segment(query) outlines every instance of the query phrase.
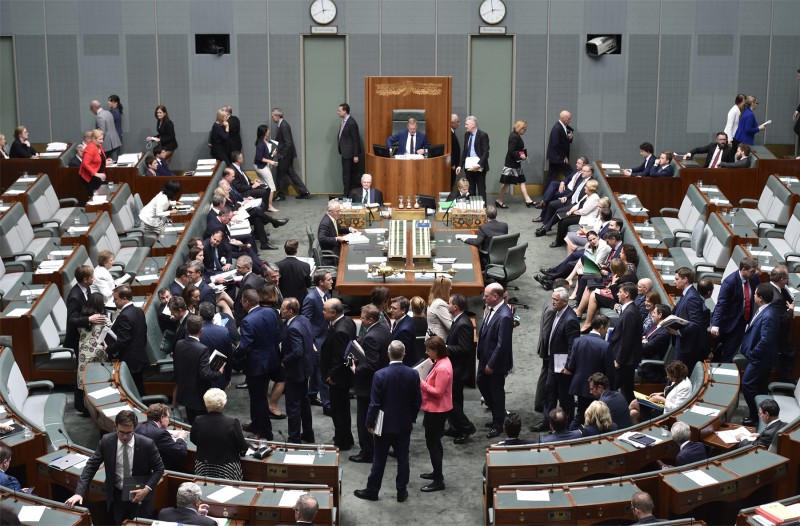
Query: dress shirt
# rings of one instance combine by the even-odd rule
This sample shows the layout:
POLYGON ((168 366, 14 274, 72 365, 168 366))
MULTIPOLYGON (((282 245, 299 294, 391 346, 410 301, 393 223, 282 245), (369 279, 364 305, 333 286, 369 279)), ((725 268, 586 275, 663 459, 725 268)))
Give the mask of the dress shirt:
POLYGON ((408 136, 406 145, 405 150, 407 154, 411 154, 416 153, 416 147, 418 143, 416 141, 416 133, 414 134, 409 133, 408 136))
MULTIPOLYGON (((121 490, 123 486, 123 482, 125 474, 123 472, 123 452, 126 446, 130 448, 127 450, 128 456, 128 461, 129 469, 132 470, 133 462, 133 448, 135 440, 135 434, 127 444, 123 444, 118 438, 117 442, 116 463, 115 471, 116 479, 115 487, 121 490)), ((129 472, 128 476, 130 476, 129 472)))
POLYGON ((765 305, 761 305, 752 317, 750 323, 749 323, 747 328, 749 328, 754 322, 761 313, 765 307, 766 307, 770 304, 763 304, 765 305))

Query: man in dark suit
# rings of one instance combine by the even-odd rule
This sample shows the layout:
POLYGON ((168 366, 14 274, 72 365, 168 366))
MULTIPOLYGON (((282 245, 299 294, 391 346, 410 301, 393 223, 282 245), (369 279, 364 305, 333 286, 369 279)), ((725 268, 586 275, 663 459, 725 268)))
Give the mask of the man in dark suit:
POLYGON ((341 156, 342 167, 343 195, 348 195, 351 189, 355 184, 358 168, 359 159, 362 154, 362 148, 358 125, 354 118, 351 117, 349 104, 344 103, 339 105, 337 112, 342 121, 338 131, 338 151, 341 156))
POLYGON ((747 426, 757 425, 758 409, 755 401, 756 395, 766 393, 769 376, 773 366, 777 363, 779 330, 781 314, 776 306, 772 304, 774 293, 774 287, 769 283, 758 284, 755 294, 755 302, 757 309, 745 332, 741 347, 741 352, 749 361, 742 378, 741 389, 749 409, 749 417, 744 419, 743 424, 747 426))
POLYGON ((446 341, 449 357, 453 370, 453 381, 452 394, 453 408, 447 417, 450 425, 450 433, 454 438, 454 444, 464 444, 468 437, 476 432, 475 426, 466 416, 463 411, 464 401, 464 387, 470 376, 470 367, 474 365, 475 347, 474 335, 475 330, 467 310, 467 300, 462 294, 452 294, 448 301, 448 309, 453 319, 446 341))
POLYGON ((172 318, 176 323, 175 333, 173 342, 177 342, 184 339, 188 336, 186 325, 189 314, 185 301, 181 296, 172 296, 168 302, 168 307, 172 318))
POLYGON ((381 191, 375 188, 372 188, 372 174, 363 174, 360 180, 362 186, 349 192, 349 197, 352 199, 353 203, 360 203, 366 206, 376 205, 383 206, 383 195, 381 191))
MULTIPOLYGON (((549 336, 552 328, 552 324, 555 314, 551 297, 543 301, 540 319, 539 339, 537 345, 537 355, 542 359, 542 364, 539 377, 537 381, 536 390, 534 400, 534 412, 544 413, 544 402, 546 395, 546 387, 548 372, 550 368, 549 336)), ((569 282, 565 279, 559 278, 553 281, 553 288, 564 288, 569 291, 569 282)), ((538 426, 532 425, 530 431, 536 431, 538 426)), ((547 429, 540 423, 538 428, 541 430, 547 429)))
POLYGON ((192 284, 200 291, 200 302, 205 302, 216 303, 216 292, 205 281, 203 277, 205 270, 203 263, 196 261, 191 261, 189 264, 188 274, 192 280, 192 284))
POLYGON ((631 509, 634 519, 636 519, 635 525, 639 525, 650 524, 660 522, 653 514, 654 505, 652 498, 648 493, 641 491, 634 493, 631 499, 631 509))
POLYGON ((259 256, 254 247, 255 242, 251 233, 245 233, 241 235, 232 236, 228 225, 233 221, 233 210, 227 207, 223 207, 215 217, 212 217, 213 210, 208 214, 206 230, 203 236, 204 239, 209 238, 215 232, 222 231, 223 235, 223 240, 228 246, 231 257, 237 257, 245 254, 251 257, 257 269, 263 268, 265 263, 259 256))
POLYGON ((717 168, 720 162, 734 162, 736 150, 729 142, 729 138, 725 132, 721 131, 716 134, 716 141, 704 146, 692 149, 691 151, 684 155, 684 159, 690 159, 693 155, 700 154, 707 154, 704 162, 703 168, 717 168))
POLYGON ((671 466, 661 461, 657 461, 658 465, 663 469, 667 469, 671 467, 679 467, 696 462, 707 460, 707 453, 705 447, 702 443, 696 442, 690 440, 691 430, 687 423, 681 422, 675 422, 671 428, 672 439, 679 445, 679 451, 675 460, 674 466, 671 466))
POLYGON ((283 355, 282 364, 286 372, 285 393, 286 412, 288 417, 288 442, 297 443, 305 442, 314 444, 315 440, 312 424, 311 406, 307 394, 307 387, 310 375, 315 370, 315 359, 314 340, 312 333, 312 327, 308 319, 300 313, 300 304, 296 298, 290 297, 284 300, 281 306, 281 316, 285 322, 282 341, 281 350, 283 355))
MULTIPOLYGON (((92 324, 104 323, 106 319, 104 314, 94 314, 90 316, 83 315, 82 311, 87 301, 94 278, 94 269, 89 265, 80 265, 75 270, 74 275, 76 283, 68 293, 66 302, 67 312, 67 329, 64 341, 64 347, 71 349, 75 352, 75 357, 79 356, 79 328, 89 329, 92 324)), ((84 416, 88 416, 85 407, 83 390, 76 386, 74 390, 74 409, 84 416)))
POLYGON ((344 351, 350 342, 356 339, 357 331, 355 323, 349 316, 344 316, 344 307, 340 300, 334 298, 325 301, 323 314, 329 325, 325 339, 320 350, 320 371, 329 388, 330 412, 334 428, 334 444, 342 451, 346 451, 352 448, 354 441, 351 430, 350 389, 353 384, 353 372, 346 366, 344 351))
POLYGON ((541 437, 540 442, 545 443, 576 439, 582 436, 579 430, 572 430, 568 429, 570 417, 562 407, 555 407, 549 411, 547 421, 549 423, 550 433, 541 437))
POLYGON ((111 329, 117 337, 108 345, 107 350, 109 357, 123 361, 127 364, 140 396, 145 396, 143 372, 150 365, 146 350, 147 342, 147 326, 143 310, 132 303, 133 294, 130 287, 126 285, 120 285, 113 290, 113 302, 116 307, 116 316, 111 329))
MULTIPOLYGON (((451 134, 451 159, 461 159, 461 147, 457 136, 457 132, 460 122, 457 114, 453 113, 451 116, 450 124, 451 134)), ((450 186, 451 190, 455 186, 456 178, 456 173, 457 163, 451 163, 451 182, 450 186)))
MULTIPOLYGON (((508 223, 497 221, 497 210, 495 206, 490 205, 486 207, 486 213, 487 221, 479 227, 478 231, 477 238, 473 239, 465 239, 465 243, 478 247, 482 251, 487 252, 492 239, 495 236, 508 234, 508 223)), ((482 257, 481 263, 485 264, 482 257)))
POLYGON ((599 373, 594 373, 589 378, 589 391, 592 398, 602 401, 608 406, 612 418, 612 422, 616 423, 619 429, 623 429, 631 426, 632 424, 628 403, 620 392, 610 390, 609 378, 605 374, 599 373))
MULTIPOLYGON (((318 229, 318 241, 322 250, 330 251, 338 256, 340 253, 340 245, 344 242, 344 236, 351 232, 358 232, 355 228, 338 225, 337 222, 341 206, 338 200, 333 199, 328 202, 326 215, 322 217, 318 229)), ((331 258, 324 258, 323 263, 327 265, 339 264, 331 258)))
POLYGON ((609 318, 602 314, 596 314, 591 321, 591 332, 587 335, 578 337, 574 340, 566 362, 564 374, 572 376, 568 392, 571 397, 577 397, 577 408, 575 416, 569 426, 571 430, 579 429, 584 422, 584 413, 593 399, 590 394, 588 380, 591 375, 598 372, 608 374, 613 371, 613 358, 609 350, 609 346, 605 339, 609 325, 609 318))
POLYGON ((230 382, 231 375, 232 341, 238 341, 239 335, 235 321, 229 317, 221 317, 220 321, 221 325, 214 324, 214 319, 216 312, 216 308, 214 304, 207 302, 201 302, 198 307, 198 312, 203 321, 202 331, 200 335, 200 342, 213 352, 215 350, 226 356, 227 358, 222 376, 212 381, 211 386, 224 390, 230 382))
POLYGON ((252 197, 256 199, 260 198, 264 201, 268 201, 271 190, 263 184, 260 178, 252 180, 245 174, 243 166, 243 155, 239 150, 232 153, 232 161, 231 168, 235 171, 235 176, 231 183, 232 187, 240 194, 245 197, 252 197))
POLYGON ((642 321, 639 311, 632 302, 636 294, 636 284, 628 282, 622 284, 619 288, 617 295, 621 308, 618 320, 614 330, 609 339, 609 349, 614 361, 616 384, 619 390, 630 403, 634 398, 634 377, 635 369, 641 360, 642 350, 642 321))
POLYGON ((187 455, 187 432, 183 430, 177 430, 171 433, 168 429, 170 422, 170 409, 168 405, 159 403, 149 405, 147 412, 147 420, 136 426, 135 433, 147 437, 155 443, 166 469, 173 470, 180 470, 181 464, 187 455))
POLYGON ((770 449, 779 431, 786 424, 779 419, 779 413, 780 409, 778 403, 772 398, 760 401, 758 416, 765 425, 762 432, 756 435, 752 435, 741 433, 736 437, 740 441, 738 447, 745 447, 755 444, 770 449))
POLYGON ((224 365, 217 370, 211 370, 209 362, 210 353, 208 348, 200 342, 200 336, 202 331, 203 321, 201 317, 196 315, 189 315, 186 324, 188 336, 183 340, 176 342, 173 355, 175 376, 177 387, 177 402, 185 407, 188 420, 191 425, 197 416, 207 413, 203 397, 205 393, 211 386, 212 381, 222 376, 224 365))
MULTIPOLYGON (((283 226, 290 220, 284 218, 280 219, 273 217, 269 212, 269 200, 262 199, 261 206, 256 206, 249 204, 254 197, 247 197, 238 192, 233 183, 236 179, 236 173, 233 168, 224 168, 223 177, 218 183, 218 187, 227 193, 227 195, 216 194, 212 196, 212 208, 208 215, 209 220, 217 218, 219 213, 223 207, 227 207, 237 212, 246 206, 246 212, 252 228, 252 234, 260 241, 262 250, 277 250, 274 246, 269 243, 269 235, 266 231, 265 225, 269 224, 276 228, 283 226)), ((236 238, 246 242, 251 242, 252 236, 237 235, 236 238)))
POLYGON ((500 284, 494 283, 485 287, 483 297, 485 303, 488 308, 484 316, 479 333, 477 346, 478 366, 476 383, 487 405, 493 413, 487 438, 493 438, 500 435, 505 415, 505 375, 513 366, 513 350, 512 345, 513 315, 509 306, 503 299, 504 289, 500 284))
MULTIPOLYGON (((354 387, 357 403, 357 427, 360 452, 349 457, 350 462, 371 463, 373 459, 374 447, 372 435, 367 431, 367 411, 370 405, 370 397, 374 374, 388 364, 386 351, 392 338, 387 326, 380 322, 380 312, 376 306, 369 304, 361 308, 361 323, 367 329, 360 342, 365 355, 364 363, 352 364, 351 369, 354 375, 354 387)), ((419 383, 419 378, 417 374, 417 383, 419 383)))
POLYGON ((468 116, 465 120, 465 132, 464 147, 456 171, 456 177, 464 172, 467 179, 474 194, 482 196, 486 202, 486 174, 489 170, 488 160, 490 147, 488 134, 478 128, 478 122, 475 116, 468 116), (472 159, 477 158, 477 163, 471 164, 468 170, 465 162, 468 158, 472 159))
POLYGON ((570 145, 573 139, 573 129, 569 125, 571 121, 571 113, 566 110, 562 110, 559 115, 559 119, 553 126, 550 133, 546 153, 547 160, 549 165, 548 174, 548 178, 544 185, 546 189, 551 182, 561 175, 567 176, 571 171, 571 167, 569 163, 570 145))
POLYGON ((706 326, 702 324, 704 302, 697 290, 692 286, 695 274, 693 270, 687 267, 680 267, 675 272, 675 286, 681 292, 681 296, 674 308, 673 315, 688 321, 688 325, 682 325, 680 329, 670 328, 668 330, 672 336, 672 342, 675 349, 675 359, 682 361, 691 373, 697 361, 704 359, 708 354, 708 347, 706 333, 706 326))
MULTIPOLYGON (((672 312, 669 306, 661 304, 655 306, 651 314, 653 322, 652 326, 643 334, 642 341, 642 360, 663 360, 670 345, 671 341, 671 336, 667 329, 658 325, 663 320, 670 316, 672 312)), ((644 364, 641 367, 640 375, 642 383, 664 383, 666 379, 664 368, 659 366, 644 364)))
POLYGON ((311 285, 311 277, 310 264, 297 258, 299 243, 296 239, 289 239, 284 243, 285 258, 275 263, 280 272, 279 285, 281 293, 284 297, 295 297, 302 303, 308 292, 308 289, 311 285))
POLYGON ((548 349, 551 362, 554 366, 549 368, 545 389, 545 398, 543 412, 545 419, 536 429, 541 432, 551 426, 549 415, 558 403, 566 414, 568 426, 574 417, 575 402, 574 398, 570 393, 571 378, 565 372, 563 366, 567 361, 568 355, 573 343, 580 336, 580 324, 573 309, 568 306, 569 290, 562 288, 557 288, 551 294, 552 306, 555 312, 554 317, 548 339, 548 349))
POLYGON ((649 176, 655 165, 654 147, 650 142, 645 142, 640 145, 640 155, 644 160, 641 165, 635 168, 622 170, 622 174, 625 176, 631 176, 644 177, 649 176))
POLYGON ((269 406, 266 397, 266 392, 270 376, 280 364, 277 346, 279 339, 279 326, 277 316, 272 308, 259 307, 259 294, 253 289, 244 292, 241 300, 247 313, 242 322, 240 332, 240 348, 245 358, 244 368, 250 401, 250 411, 251 423, 246 430, 254 433, 257 438, 273 440, 272 427, 268 417, 269 406))
POLYGON ((201 488, 196 484, 192 482, 184 482, 179 486, 176 496, 176 506, 163 508, 159 511, 158 518, 159 521, 171 522, 185 525, 202 526, 214 526, 217 524, 213 519, 206 516, 208 512, 208 504, 201 503, 202 495, 201 488))
POLYGON ((241 304, 241 299, 242 295, 245 291, 250 289, 257 290, 266 283, 265 279, 261 276, 252 272, 253 268, 253 264, 252 259, 248 256, 240 256, 236 261, 236 271, 238 276, 241 276, 241 280, 238 285, 238 291, 234 303, 234 318, 239 325, 246 314, 241 304))
POLYGON ((206 272, 211 276, 231 270, 233 261, 233 258, 230 252, 230 247, 224 238, 224 233, 222 229, 214 231, 211 236, 203 241, 203 262, 206 272))
POLYGON ((580 179, 575 182, 570 192, 564 196, 564 202, 560 199, 554 199, 550 201, 544 209, 541 218, 543 223, 541 227, 536 230, 535 235, 538 237, 545 235, 553 226, 566 217, 566 213, 572 208, 580 205, 586 196, 586 183, 593 178, 594 173, 594 169, 591 164, 586 164, 582 166, 580 179))
POLYGON ((331 273, 317 268, 312 279, 314 287, 303 300, 301 312, 311 324, 316 351, 314 355, 314 366, 310 374, 310 380, 308 384, 308 396, 310 403, 323 407, 324 412, 329 412, 330 404, 328 388, 321 375, 319 350, 322 346, 328 329, 328 323, 325 319, 323 311, 324 302, 332 297, 333 281, 331 273))
POLYGON ((397 340, 401 342, 406 350, 403 360, 404 364, 413 367, 421 357, 417 357, 414 350, 414 346, 416 339, 413 320, 408 314, 410 303, 408 299, 403 296, 392 298, 389 309, 390 329, 392 340, 397 340))
POLYGON ((718 338, 719 353, 715 352, 714 360, 730 364, 741 343, 745 328, 755 313, 754 297, 755 291, 760 282, 758 274, 758 260, 749 256, 741 259, 738 272, 732 273, 722 281, 711 321, 711 336, 718 338))
POLYGON ((170 170, 166 157, 166 150, 160 145, 158 145, 153 148, 153 154, 155 157, 157 163, 156 166, 156 176, 172 176, 176 175, 170 170))
POLYGON ((388 346, 388 365, 376 373, 371 387, 370 400, 365 424, 369 433, 374 434, 375 446, 375 453, 366 488, 354 491, 356 498, 377 501, 390 446, 396 454, 398 465, 398 473, 396 478, 397 502, 403 502, 408 498, 407 486, 409 479, 409 452, 411 431, 422 403, 419 376, 415 370, 403 364, 404 347, 399 341, 393 341, 388 346), (376 432, 376 423, 379 411, 384 412, 382 429, 376 432))
POLYGON ((416 119, 412 117, 407 120, 407 128, 387 137, 386 144, 387 148, 395 148, 394 155, 423 154, 430 144, 424 132, 418 131, 418 124, 416 119))
POLYGON ((79 480, 74 495, 65 502, 69 508, 83 504, 83 499, 90 484, 102 463, 105 467, 104 490, 107 508, 112 512, 116 524, 120 524, 127 519, 132 519, 138 516, 148 518, 152 516, 153 502, 152 493, 164 473, 164 466, 155 443, 147 437, 133 434, 137 418, 133 411, 123 410, 118 413, 115 418, 116 433, 108 433, 101 438, 96 450, 86 463, 79 480), (123 496, 123 486, 128 493, 131 476, 144 485, 143 489, 132 489, 128 494, 123 496))
POLYGON ((70 167, 77 168, 81 166, 82 162, 83 155, 86 147, 84 144, 80 143, 76 148, 76 153, 74 157, 70 160, 68 166, 70 167))
POLYGON ((169 284, 168 288, 172 296, 180 296, 185 286, 191 282, 191 278, 186 274, 189 268, 188 264, 185 263, 178 266, 176 270, 174 280, 169 284))
POLYGON ((582 167, 586 164, 590 164, 589 158, 581 156, 576 159, 575 168, 570 173, 565 176, 564 181, 552 180, 546 188, 543 194, 542 199, 534 204, 535 208, 545 209, 548 204, 553 200, 557 200, 562 203, 566 203, 566 196, 570 195, 575 185, 580 179, 582 167))
POLYGON ((278 144, 274 160, 279 161, 277 170, 276 183, 279 187, 278 191, 278 195, 274 197, 273 201, 285 200, 285 193, 289 185, 293 185, 299 194, 295 199, 307 199, 310 195, 308 189, 293 168, 294 159, 297 157, 296 150, 293 140, 291 128, 288 123, 284 119, 284 114, 282 109, 276 107, 272 109, 271 117, 276 126, 276 132, 274 135, 274 139, 278 144))
POLYGON ((794 364, 795 350, 790 334, 791 325, 794 313, 795 295, 789 289, 789 275, 787 266, 782 264, 777 266, 770 271, 770 282, 774 287, 773 302, 776 306, 781 317, 778 360, 777 370, 782 371, 781 380, 787 382, 793 382, 792 369, 794 364))

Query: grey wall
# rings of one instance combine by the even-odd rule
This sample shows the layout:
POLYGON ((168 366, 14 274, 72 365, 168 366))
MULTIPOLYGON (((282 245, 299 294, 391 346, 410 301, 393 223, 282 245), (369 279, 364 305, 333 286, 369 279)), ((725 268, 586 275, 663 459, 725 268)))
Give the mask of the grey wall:
MULTIPOLYGON (((576 134, 572 152, 627 164, 638 161, 638 143, 650 140, 657 148, 681 151, 705 142, 722 126, 737 91, 757 95, 761 103, 756 115, 761 122, 771 117, 773 123, 757 142, 793 143, 791 115, 797 104, 798 86, 794 71, 800 66, 799 1, 791 0, 506 0, 509 12, 503 23, 517 38, 513 120, 524 119, 530 124, 525 137, 534 171, 542 167, 546 135, 562 108, 571 109, 576 134), (622 33, 623 54, 592 59, 583 52, 586 33, 622 33)), ((33 141, 76 140, 94 123, 87 102, 116 92, 125 104, 125 150, 137 151, 154 128, 153 108, 160 103, 167 105, 181 144, 172 165, 188 169, 197 157, 207 157, 206 138, 218 107, 227 103, 241 116, 246 160, 252 159, 255 128, 268 120, 270 106, 282 106, 290 123, 303 160, 301 34, 310 32, 309 0, 3 0, 0 4, 0 34, 15 36, 19 121, 29 127, 33 141), (221 57, 194 55, 194 33, 231 33, 231 54, 221 57)), ((333 23, 349 36, 348 96, 355 119, 364 123, 364 75, 451 75, 453 79, 453 110, 463 117, 468 113, 468 34, 479 31, 478 0, 336 0, 340 11, 333 23)), ((503 145, 505 136, 492 141, 503 145)))

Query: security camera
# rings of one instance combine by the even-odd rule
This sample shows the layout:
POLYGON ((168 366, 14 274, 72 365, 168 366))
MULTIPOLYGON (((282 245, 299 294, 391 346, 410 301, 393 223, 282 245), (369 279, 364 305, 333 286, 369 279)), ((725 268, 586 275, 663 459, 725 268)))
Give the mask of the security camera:
POLYGON ((586 44, 586 51, 587 55, 595 57, 606 54, 610 54, 616 51, 618 46, 616 38, 612 36, 601 36, 589 40, 586 44))

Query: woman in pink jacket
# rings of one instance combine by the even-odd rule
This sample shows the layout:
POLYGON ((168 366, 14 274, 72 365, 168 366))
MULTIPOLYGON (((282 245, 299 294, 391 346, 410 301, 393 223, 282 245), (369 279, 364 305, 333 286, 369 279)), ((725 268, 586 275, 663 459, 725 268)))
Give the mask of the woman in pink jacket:
POLYGON ((433 469, 432 473, 423 473, 419 477, 433 481, 420 489, 424 492, 442 491, 445 487, 442 468, 443 450, 441 439, 444 434, 445 423, 448 413, 453 409, 452 398, 453 372, 445 342, 440 336, 434 336, 425 341, 425 350, 427 355, 434 364, 426 379, 420 381, 422 394, 422 408, 424 412, 423 426, 425 430, 425 438, 433 469))

